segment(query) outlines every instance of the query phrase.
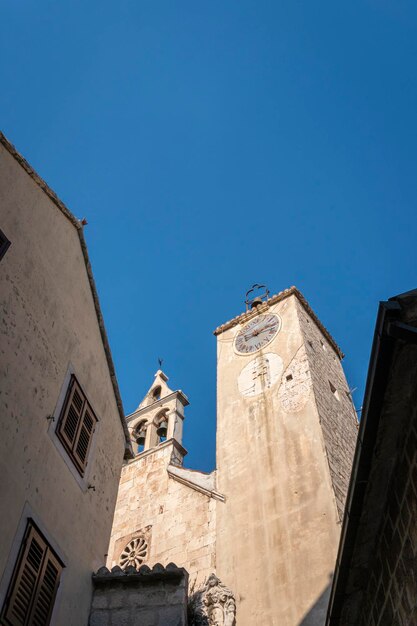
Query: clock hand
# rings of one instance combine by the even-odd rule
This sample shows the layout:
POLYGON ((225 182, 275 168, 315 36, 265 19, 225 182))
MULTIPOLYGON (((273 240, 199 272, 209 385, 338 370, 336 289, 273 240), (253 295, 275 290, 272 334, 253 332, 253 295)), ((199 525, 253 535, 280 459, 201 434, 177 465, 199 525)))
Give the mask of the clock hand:
MULTIPOLYGON (((248 336, 251 337, 256 336, 265 332, 269 330, 269 329, 273 327, 273 325, 268 325, 263 328, 259 329, 260 330, 256 329, 248 336)), ((245 340, 246 339, 249 337, 245 336, 245 340)))

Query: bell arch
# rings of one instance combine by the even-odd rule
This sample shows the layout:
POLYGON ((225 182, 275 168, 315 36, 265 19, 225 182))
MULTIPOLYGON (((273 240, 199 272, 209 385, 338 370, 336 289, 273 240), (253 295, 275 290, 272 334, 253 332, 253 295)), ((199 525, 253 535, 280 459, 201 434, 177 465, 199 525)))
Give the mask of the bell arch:
POLYGON ((160 410, 155 417, 153 421, 155 428, 156 435, 157 439, 157 445, 161 443, 167 439, 168 429, 168 414, 169 408, 165 408, 160 410))
POLYGON ((137 446, 137 455, 145 450, 146 436, 147 432, 148 424, 146 419, 141 419, 135 426, 132 433, 133 446, 137 446))
POLYGON ((175 440, 178 444, 182 445, 182 439, 184 415, 184 408, 189 404, 188 399, 181 390, 174 391, 167 385, 168 377, 159 369, 155 375, 154 381, 136 410, 126 417, 134 448, 138 454, 154 449, 161 443, 165 441, 175 440), (145 433, 145 442, 143 446, 143 432, 139 438, 139 435, 143 429, 145 433))

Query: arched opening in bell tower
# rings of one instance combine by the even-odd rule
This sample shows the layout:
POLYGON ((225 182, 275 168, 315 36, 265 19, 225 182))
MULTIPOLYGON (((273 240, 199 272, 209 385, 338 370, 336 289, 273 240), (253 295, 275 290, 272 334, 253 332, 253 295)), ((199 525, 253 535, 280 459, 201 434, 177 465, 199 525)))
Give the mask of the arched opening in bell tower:
POLYGON ((143 420, 137 424, 132 434, 134 443, 137 447, 136 453, 139 454, 144 451, 145 447, 147 425, 146 420, 143 420))
POLYGON ((156 416, 154 420, 156 431, 157 441, 157 445, 167 440, 168 428, 168 417, 167 415, 168 409, 164 409, 159 412, 156 416))

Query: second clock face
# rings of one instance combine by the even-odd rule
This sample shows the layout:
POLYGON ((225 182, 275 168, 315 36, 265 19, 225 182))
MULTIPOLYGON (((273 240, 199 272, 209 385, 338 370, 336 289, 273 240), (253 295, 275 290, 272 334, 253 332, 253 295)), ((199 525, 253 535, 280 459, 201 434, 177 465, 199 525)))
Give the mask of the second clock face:
POLYGON ((235 350, 240 354, 251 354, 259 350, 271 342, 279 331, 281 323, 279 316, 271 314, 262 314, 249 321, 237 334, 235 340, 235 350))

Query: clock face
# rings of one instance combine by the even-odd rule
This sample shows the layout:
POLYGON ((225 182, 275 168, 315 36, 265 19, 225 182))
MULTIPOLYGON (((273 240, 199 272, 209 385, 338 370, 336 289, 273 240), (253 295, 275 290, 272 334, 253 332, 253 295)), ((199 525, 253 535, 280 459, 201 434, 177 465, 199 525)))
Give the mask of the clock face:
POLYGON ((261 314, 249 321, 239 332, 236 336, 234 345, 237 353, 247 355, 256 352, 271 342, 280 330, 281 323, 279 317, 275 314, 261 314))

